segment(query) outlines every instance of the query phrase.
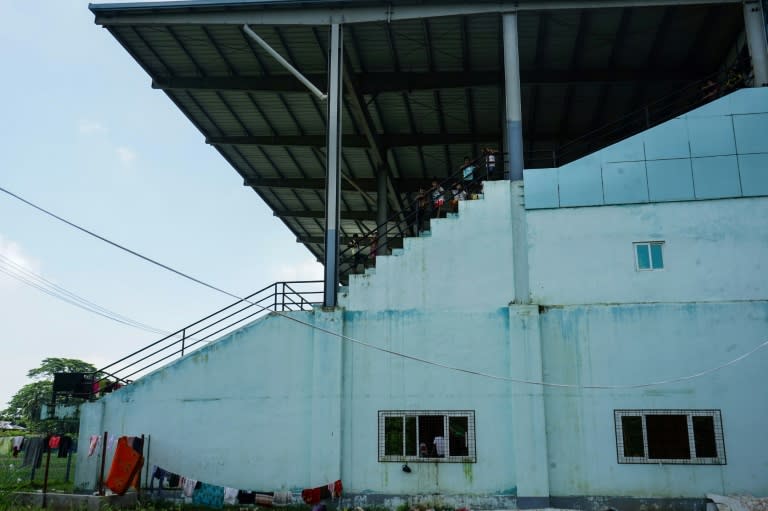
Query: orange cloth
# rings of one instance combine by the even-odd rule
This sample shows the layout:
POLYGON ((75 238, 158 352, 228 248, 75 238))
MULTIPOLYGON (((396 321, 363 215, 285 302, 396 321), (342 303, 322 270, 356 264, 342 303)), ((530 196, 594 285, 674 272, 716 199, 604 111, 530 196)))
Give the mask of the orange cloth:
POLYGON ((130 485, 135 482, 140 471, 143 461, 143 457, 128 444, 127 437, 119 437, 113 458, 109 474, 105 484, 111 491, 119 495, 124 494, 130 485))

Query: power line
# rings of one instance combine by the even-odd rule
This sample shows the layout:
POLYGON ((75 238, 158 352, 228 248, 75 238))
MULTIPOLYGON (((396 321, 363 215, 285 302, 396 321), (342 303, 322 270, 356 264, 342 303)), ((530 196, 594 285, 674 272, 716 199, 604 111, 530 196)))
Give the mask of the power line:
POLYGON ((599 384, 589 385, 579 385, 517 378, 478 371, 442 363, 415 356, 381 347, 307 322, 253 302, 186 274, 132 250, 73 223, 1 187, 1 191, 34 208, 85 233, 144 260, 194 282, 216 291, 250 304, 279 316, 310 328, 333 336, 345 341, 373 350, 439 368, 500 381, 529 385, 534 385, 553 388, 590 389, 605 390, 623 390, 643 388, 666 385, 696 379, 718 371, 744 360, 768 345, 768 339, 745 353, 725 363, 688 375, 668 379, 636 384, 614 385, 599 384))
POLYGON ((104 237, 80 226, 53 213, 37 205, 0 186, 1 191, 49 216, 50 216, 78 230, 117 248, 146 261, 157 266, 203 286, 231 297, 242 301, 243 298, 191 276, 139 253, 104 237))
POLYGON ((119 323, 149 332, 161 335, 166 335, 170 333, 168 332, 135 320, 103 307, 68 290, 27 269, 1 254, 0 255, 0 271, 20 282, 62 301, 119 323))

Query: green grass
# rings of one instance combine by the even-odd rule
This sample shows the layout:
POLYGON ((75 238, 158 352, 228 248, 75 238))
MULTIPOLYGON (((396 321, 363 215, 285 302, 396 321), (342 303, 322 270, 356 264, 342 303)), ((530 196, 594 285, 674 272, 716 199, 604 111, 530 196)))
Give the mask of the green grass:
MULTIPOLYGON (((31 479, 32 471, 31 467, 22 467, 24 453, 22 451, 17 458, 0 455, 0 491, 34 491, 43 487, 47 454, 43 454, 41 467, 35 470, 34 479, 31 479)), ((69 482, 65 481, 67 458, 58 458, 56 450, 51 453, 48 481, 48 491, 72 492, 73 487, 74 471, 77 456, 73 452, 69 478, 69 482)))

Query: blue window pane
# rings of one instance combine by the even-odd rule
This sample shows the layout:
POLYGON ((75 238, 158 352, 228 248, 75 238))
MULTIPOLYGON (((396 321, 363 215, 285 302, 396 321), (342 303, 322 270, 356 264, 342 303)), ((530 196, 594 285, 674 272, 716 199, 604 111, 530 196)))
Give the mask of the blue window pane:
POLYGON ((651 268, 649 253, 649 248, 648 244, 636 244, 637 265, 638 269, 642 270, 651 268))
POLYGON ((658 243, 650 245, 651 256, 652 268, 659 269, 663 268, 662 245, 663 244, 658 243))

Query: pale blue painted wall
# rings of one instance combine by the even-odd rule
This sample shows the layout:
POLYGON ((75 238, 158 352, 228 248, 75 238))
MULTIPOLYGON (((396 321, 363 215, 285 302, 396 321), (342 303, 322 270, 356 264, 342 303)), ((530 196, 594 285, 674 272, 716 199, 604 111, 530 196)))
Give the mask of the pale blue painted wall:
POLYGON ((534 302, 547 305, 652 302, 758 300, 768 298, 768 198, 745 198, 710 201, 697 201, 642 205, 605 206, 597 208, 569 208, 528 211, 526 216, 528 233, 531 295, 534 302), (659 271, 636 271, 633 242, 663 241, 664 270, 659 271))
MULTIPOLYGON (((549 442, 551 491, 553 495, 606 495, 675 497, 701 496, 705 493, 765 495, 768 490, 768 445, 764 440, 761 425, 768 421, 768 399, 763 381, 768 362, 768 351, 763 350, 739 364, 691 381, 633 390, 587 390, 547 389, 546 395, 547 437, 549 442), (617 464, 613 409, 721 409, 728 465, 685 465, 617 464)), ((549 309, 541 315, 544 373, 548 381, 615 385, 651 382, 699 372, 719 365, 749 351, 768 338, 768 301, 747 303, 679 304, 655 304, 604 306, 573 306, 549 309)))
POLYGON ((526 202, 526 209, 536 209, 691 200, 768 195, 768 88, 750 88, 740 90, 697 109, 559 168, 526 170, 524 174, 526 202))
MULTIPOLYGON (((690 374, 731 360, 768 338, 768 198, 762 197, 524 211, 520 183, 494 182, 485 184, 485 200, 463 203, 459 217, 433 221, 431 236, 406 240, 405 250, 378 259, 376 270, 352 278, 340 297, 341 309, 292 314, 292 318, 350 337, 345 341, 295 321, 271 315, 82 409, 81 438, 106 430, 116 434, 150 434, 152 448, 148 462, 210 483, 247 489, 292 490, 321 485, 340 477, 363 505, 371 495, 463 495, 492 508, 513 505, 515 498, 561 496, 701 497, 707 492, 768 494, 768 445, 756 425, 768 422, 768 391, 763 383, 768 355, 762 351, 733 367, 689 382, 637 390, 551 389, 461 373, 408 360, 365 347, 350 340, 496 376, 579 384, 620 384, 646 382, 690 374), (612 411, 617 408, 671 408, 721 408, 729 463, 724 466, 618 465, 612 411), (378 463, 378 410, 475 410, 477 464, 411 463, 412 473, 403 473, 400 463, 378 463), (633 241, 664 241, 664 271, 635 271, 633 241)), ((86 443, 81 441, 76 479, 80 488, 94 487, 98 459, 85 456, 86 443)))
MULTIPOLYGON (((148 462, 187 476, 215 484, 248 488, 256 481, 271 489, 287 489, 287 485, 301 486, 335 479, 339 473, 340 403, 341 360, 339 343, 330 336, 286 319, 268 316, 139 380, 135 383, 84 407, 80 433, 81 439, 105 431, 118 435, 151 435, 151 450, 148 462), (313 441, 316 448, 308 449, 313 441)), ((93 488, 98 468, 98 458, 87 458, 87 441, 79 442, 76 486, 93 488)), ((333 330, 342 326, 340 313, 294 313, 306 321, 333 330)))

